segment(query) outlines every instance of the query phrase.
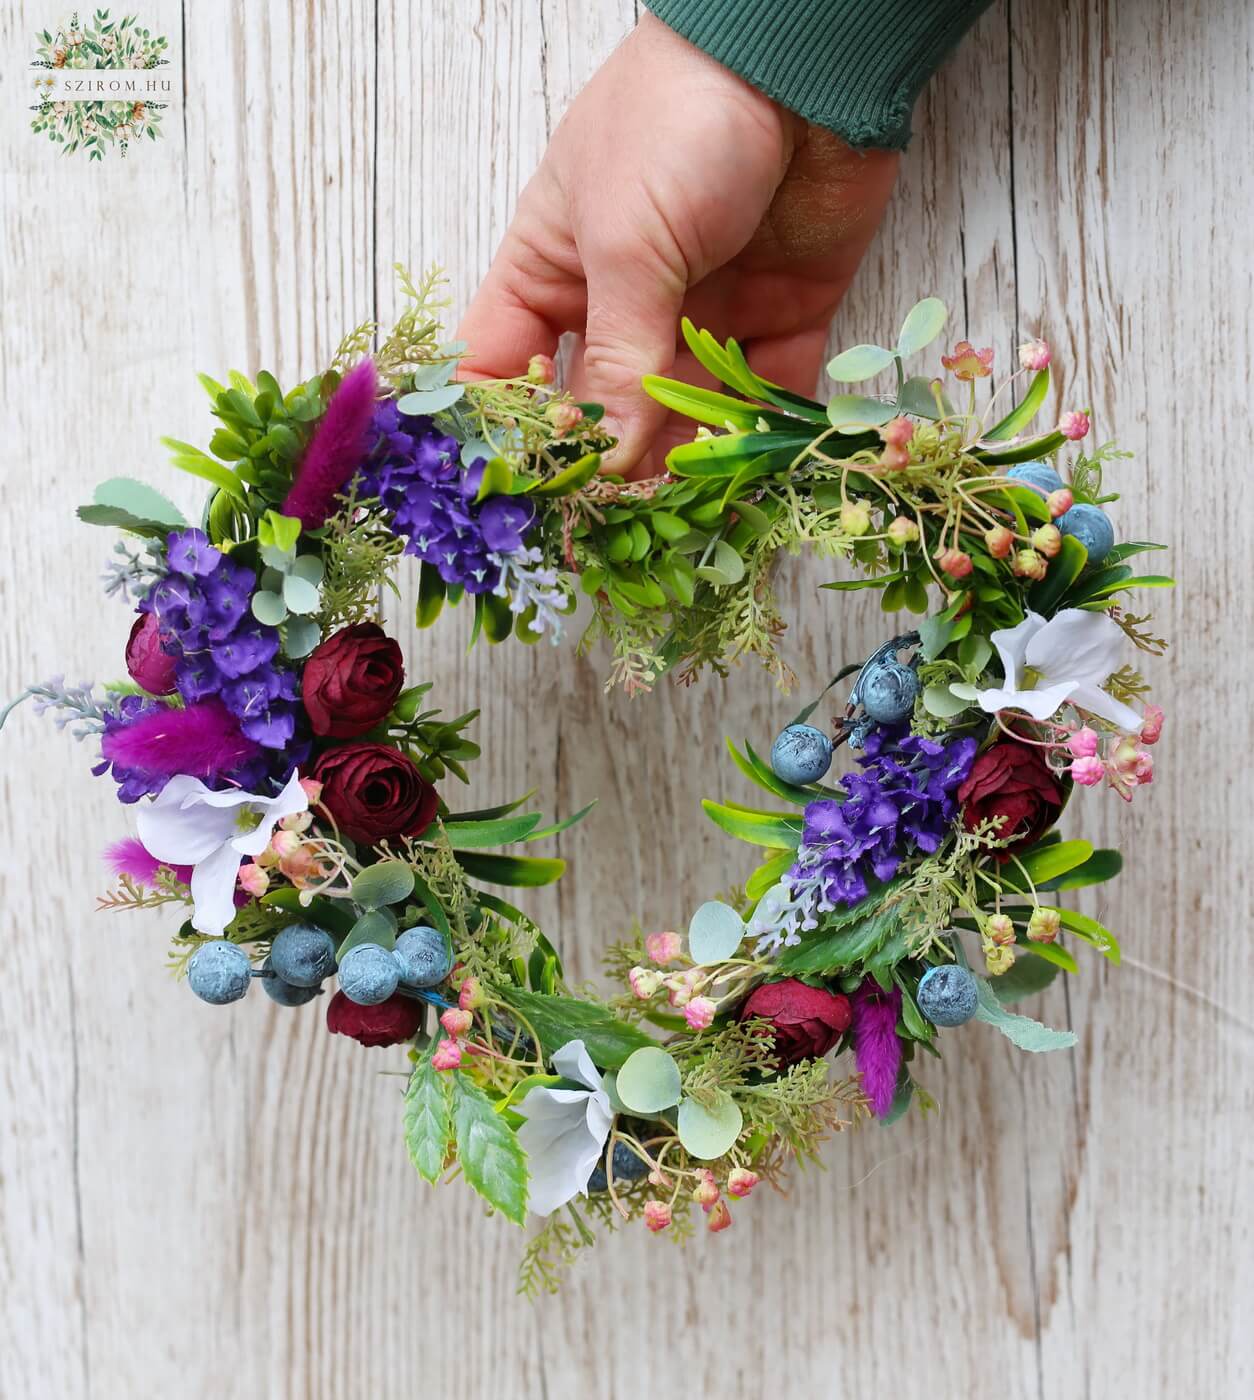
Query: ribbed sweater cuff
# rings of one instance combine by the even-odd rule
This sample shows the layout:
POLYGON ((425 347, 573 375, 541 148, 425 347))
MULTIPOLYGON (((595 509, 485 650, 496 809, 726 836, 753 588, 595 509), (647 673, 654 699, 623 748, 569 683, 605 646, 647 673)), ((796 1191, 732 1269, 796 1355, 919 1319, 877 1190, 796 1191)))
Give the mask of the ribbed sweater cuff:
POLYGON ((645 0, 650 11, 671 28, 763 92, 810 121, 829 128, 855 147, 902 148, 909 140, 911 112, 920 89, 992 0, 645 0))

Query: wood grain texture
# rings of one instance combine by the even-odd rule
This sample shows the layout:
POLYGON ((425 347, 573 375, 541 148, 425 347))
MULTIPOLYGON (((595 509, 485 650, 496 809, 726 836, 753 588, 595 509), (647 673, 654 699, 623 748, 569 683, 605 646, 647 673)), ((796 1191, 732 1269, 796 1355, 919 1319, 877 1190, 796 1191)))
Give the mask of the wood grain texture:
MULTIPOLYGON (((1157 607, 1174 649, 1154 675, 1171 718, 1154 790, 1128 808, 1109 800, 1073 804, 1068 822, 1131 853, 1129 874, 1085 906, 1123 934, 1124 968, 1096 965, 1044 996, 1040 1014, 1079 1032, 1075 1054, 1028 1061, 978 1025, 926 1077, 941 1113, 838 1141, 790 1195, 739 1209, 733 1233, 677 1251, 636 1231, 600 1243, 559 1298, 533 1306, 513 1296, 520 1238, 458 1187, 434 1194, 411 1172, 399 1138, 400 1063, 325 1034, 319 1012, 287 1013, 260 999, 224 1013, 196 1004, 163 975, 163 920, 91 914, 98 849, 120 825, 108 787, 85 776, 86 753, 25 713, 0 736, 0 919, 8 955, 0 1004, 0 1396, 381 1399, 437 1390, 482 1397, 853 1395, 921 1390, 941 1397, 1247 1396, 1254 1386, 1251 1114, 1249 704, 1254 624, 1246 549, 1254 515, 1244 483, 1254 290, 1245 246, 1254 197, 1247 161, 1254 20, 1241 4, 999 3, 927 91, 890 215, 834 328, 842 344, 878 337, 917 295, 935 290, 1005 365, 1018 339, 1041 330, 1056 346, 1068 404, 1092 404, 1098 431, 1136 452, 1121 474, 1120 526, 1170 543, 1184 588, 1157 607)), ((182 50, 187 99, 161 143, 101 168, 58 159, 26 130, 20 85, 33 31, 53 18, 34 2, 0 12, 4 171, 0 209, 4 511, 0 516, 0 691, 53 672, 114 675, 128 619, 88 587, 107 546, 69 512, 101 476, 134 470, 195 506, 196 490, 164 473, 157 433, 203 441, 207 420, 193 371, 267 366, 289 380, 314 369, 354 321, 396 309, 390 263, 444 263, 460 309, 487 266, 520 189, 570 98, 636 17, 632 0, 352 0, 228 9, 202 0, 146 0, 144 18, 182 50)), ((390 616, 414 676, 433 677, 450 712, 482 704, 476 804, 536 788, 562 813, 599 795, 597 814, 558 841, 572 874, 528 902, 580 979, 597 975, 601 947, 631 924, 680 925, 696 900, 744 875, 742 854, 699 818, 698 796, 747 796, 720 753, 723 734, 765 741, 796 708, 752 672, 631 703, 601 691, 602 659, 512 645, 467 653, 459 616, 415 635, 412 581, 390 616)), ((816 593, 823 567, 801 559, 783 580, 790 656, 807 691, 881 638, 874 603, 816 593)))

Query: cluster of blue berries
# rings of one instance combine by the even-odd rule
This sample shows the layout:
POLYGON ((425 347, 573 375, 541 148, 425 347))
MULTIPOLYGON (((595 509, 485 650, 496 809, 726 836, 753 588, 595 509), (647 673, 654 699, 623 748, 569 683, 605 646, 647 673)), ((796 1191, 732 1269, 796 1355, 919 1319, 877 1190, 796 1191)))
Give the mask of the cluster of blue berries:
MULTIPOLYGON (((1099 506, 1086 503, 1073 505, 1053 522, 1062 535, 1075 537, 1087 550, 1089 564, 1097 565, 1109 554, 1114 545, 1114 529, 1109 517, 1099 506)), ((1006 473, 1007 477, 1032 488, 1046 496, 1065 487, 1065 483, 1053 469, 1043 462, 1032 462, 1013 467, 1006 473)))
POLYGON ((347 951, 337 968, 335 939, 323 929, 296 923, 276 933, 269 954, 259 971, 253 969, 244 948, 228 940, 206 942, 189 959, 187 971, 189 985, 196 996, 213 1005, 226 1005, 244 997, 253 977, 259 978, 271 999, 283 1006, 301 1006, 317 996, 325 979, 336 973, 343 996, 360 1005, 378 1005, 399 991, 421 991, 445 981, 452 968, 447 942, 437 930, 422 926, 401 933, 392 951, 372 943, 359 943, 347 951))

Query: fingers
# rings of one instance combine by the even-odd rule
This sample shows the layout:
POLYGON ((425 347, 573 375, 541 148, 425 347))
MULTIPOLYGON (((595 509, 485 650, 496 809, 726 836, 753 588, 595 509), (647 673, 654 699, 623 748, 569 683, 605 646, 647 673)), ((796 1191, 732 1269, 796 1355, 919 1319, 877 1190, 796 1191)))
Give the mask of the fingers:
POLYGON ((800 331, 793 334, 762 338, 750 342, 746 350, 746 357, 755 373, 798 394, 813 398, 817 388, 827 340, 827 328, 825 324, 817 328, 800 331))

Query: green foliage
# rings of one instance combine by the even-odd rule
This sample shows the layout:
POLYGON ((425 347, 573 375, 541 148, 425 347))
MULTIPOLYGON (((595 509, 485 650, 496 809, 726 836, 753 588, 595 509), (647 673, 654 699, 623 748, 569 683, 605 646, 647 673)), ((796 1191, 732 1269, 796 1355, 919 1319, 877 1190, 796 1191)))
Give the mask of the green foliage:
POLYGON ((452 1071, 452 1119, 457 1155, 467 1182, 494 1208, 520 1226, 525 1222, 528 1177, 525 1155, 513 1132, 481 1089, 461 1071, 452 1071))
POLYGON ((1054 1030, 1035 1020, 1008 1011, 1001 1005, 988 980, 977 978, 978 1002, 976 1018, 994 1026, 1020 1049, 1036 1053, 1072 1048, 1078 1042, 1074 1032, 1054 1030))
POLYGON ((425 1180, 434 1185, 441 1175, 452 1139, 452 1120, 447 1078, 435 1069, 429 1053, 419 1060, 410 1077, 404 1098, 404 1131, 407 1150, 414 1167, 425 1180))
POLYGON ((652 1047, 656 1043, 641 1030, 627 1022, 619 1019, 607 1008, 593 1002, 527 991, 513 986, 504 986, 500 993, 505 1002, 520 1014, 538 1039, 547 1058, 573 1039, 582 1039, 592 1060, 602 1069, 619 1069, 632 1053, 644 1047, 652 1047))

